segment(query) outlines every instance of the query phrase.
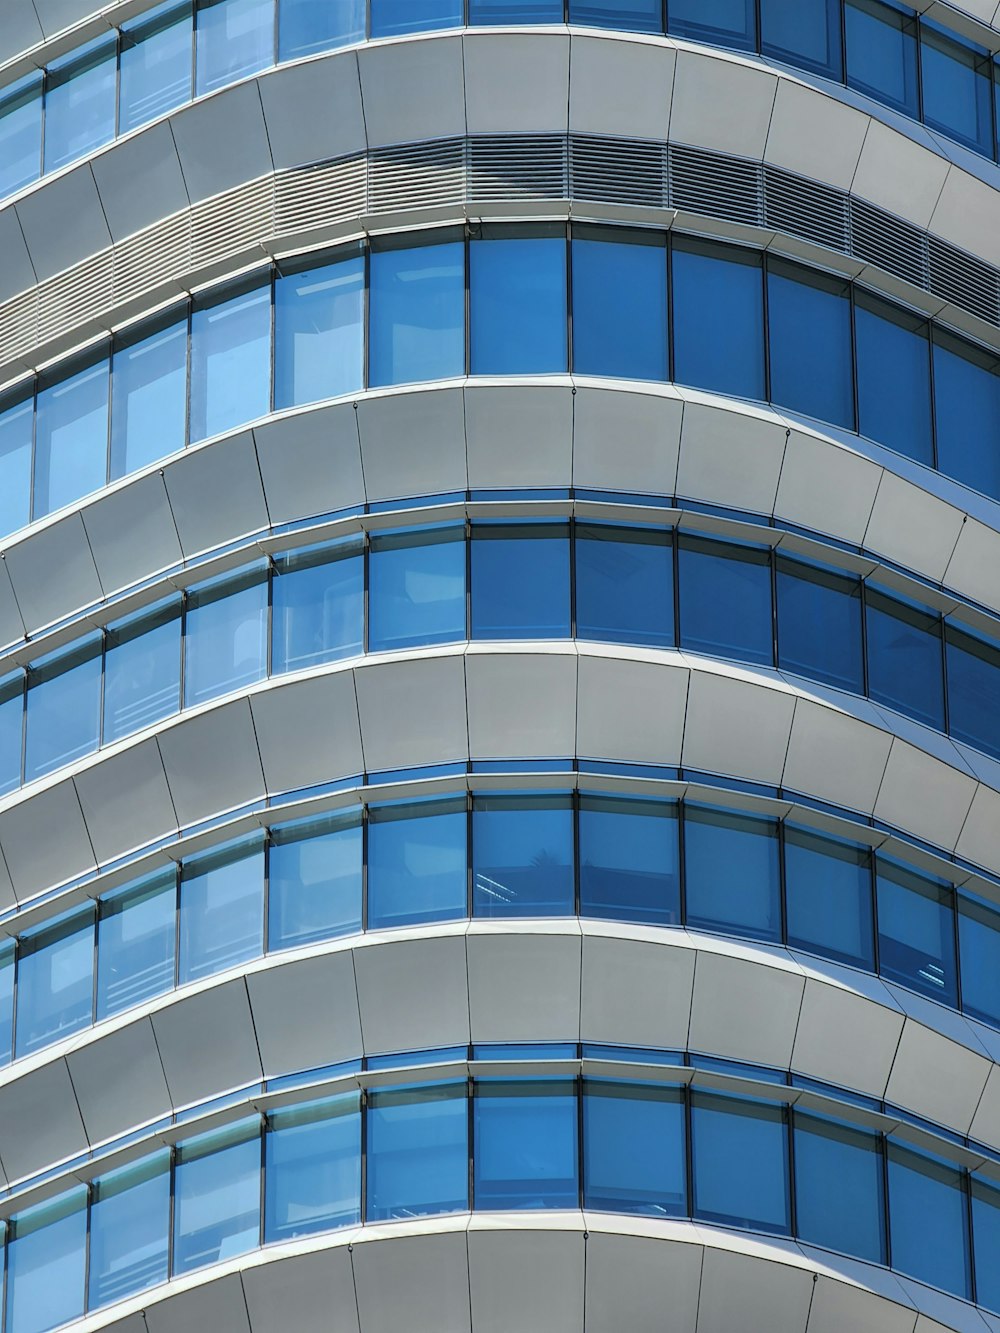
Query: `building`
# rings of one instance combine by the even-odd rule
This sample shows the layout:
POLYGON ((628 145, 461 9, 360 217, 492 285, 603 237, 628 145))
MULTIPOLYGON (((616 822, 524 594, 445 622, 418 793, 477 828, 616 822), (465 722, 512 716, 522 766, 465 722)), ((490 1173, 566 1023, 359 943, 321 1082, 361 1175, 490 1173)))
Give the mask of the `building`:
POLYGON ((788 0, 316 0, 72 0, 5 0, 0 21, 0 1093, 5 1333, 111 1329, 119 1333, 438 1330, 903 1333, 1000 1329, 1000 170, 996 163, 1000 13, 994 0, 788 0))

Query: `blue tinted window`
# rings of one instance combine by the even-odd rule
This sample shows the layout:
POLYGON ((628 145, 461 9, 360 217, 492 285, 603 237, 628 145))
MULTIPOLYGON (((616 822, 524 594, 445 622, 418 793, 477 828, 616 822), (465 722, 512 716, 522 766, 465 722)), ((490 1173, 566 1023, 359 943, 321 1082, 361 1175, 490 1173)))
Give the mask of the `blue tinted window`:
POLYGON ((879 1263, 885 1263, 883 1178, 879 1136, 871 1132, 799 1112, 795 1113, 795 1177, 798 1235, 805 1241, 879 1263))
MULTIPOLYGON (((776 261, 768 265, 768 308, 770 351, 771 399, 776 403, 812 417, 854 429, 854 420, 850 287, 842 280, 804 272, 799 268, 776 261)), ((789 9, 798 9, 802 0, 787 0, 789 9)))
POLYGON ((115 479, 142 468, 183 448, 185 442, 187 399, 187 358, 188 328, 186 317, 152 333, 130 341, 115 351, 112 364, 111 478, 115 479))
POLYGON ((264 1239, 266 1243, 360 1222, 361 1150, 361 1116, 357 1093, 271 1113, 266 1140, 266 1190, 264 1239))
POLYGON ((463 798, 408 805, 372 807, 369 812, 368 847, 368 923, 369 927, 403 926, 419 922, 461 918, 467 916, 467 814, 463 798))
POLYGON ((141 20, 123 27, 121 39, 119 106, 119 132, 124 133, 166 113, 190 99, 192 90, 192 9, 190 0, 180 4, 169 3, 141 20))
POLYGON ((35 74, 6 89, 0 101, 0 198, 9 194, 38 179, 41 167, 42 111, 41 78, 35 74))
POLYGON ((581 637, 623 643, 673 646, 674 640, 673 577, 670 533, 662 529, 627 529, 602 525, 578 525, 575 543, 577 636, 581 637))
POLYGON ((569 0, 569 18, 572 23, 642 32, 662 32, 662 0, 569 0))
POLYGON ((754 0, 670 0, 667 7, 669 32, 694 40, 746 49, 755 48, 755 11, 754 0))
POLYGON ((20 672, 0 681, 0 795, 12 790, 21 783, 22 736, 24 717, 24 677, 20 672))
POLYGON ((766 551, 695 538, 683 538, 679 546, 680 599, 680 641, 681 647, 768 665, 773 664, 770 554, 766 551))
MULTIPOLYGON (((369 385, 375 386, 437 379, 463 375, 465 368, 465 281, 464 244, 455 242, 400 250, 373 250, 370 257, 370 310, 369 385)), ((408 8, 413 0, 401 0, 408 8)))
POLYGON ((581 796, 579 817, 580 909, 582 916, 667 925, 679 923, 679 868, 677 807, 674 803, 595 796, 581 796))
POLYGON ((866 593, 866 615, 870 696, 940 730, 944 728, 943 665, 940 619, 932 613, 895 600, 869 588, 866 593))
POLYGON ((562 372, 567 367, 566 243, 561 227, 556 234, 513 238, 496 235, 490 239, 474 240, 470 247, 470 366, 472 374, 515 374, 562 372))
POLYGON ((785 858, 787 931, 788 943, 874 971, 873 916, 871 854, 868 849, 789 826, 785 834, 785 858))
POLYGON ((278 59, 285 61, 365 39, 365 0, 279 0, 278 59))
POLYGON ((958 894, 959 953, 962 972, 962 1004, 965 1011, 995 1026, 1000 1026, 1000 912, 990 904, 963 894, 958 894))
POLYGON ((450 528, 371 536, 369 616, 369 651, 405 648, 420 644, 458 640, 466 638, 466 551, 464 529, 450 528))
POLYGON ((783 1107, 697 1092, 692 1097, 692 1141, 694 1216, 730 1226, 785 1233, 790 1230, 787 1135, 783 1107))
POLYGON ((933 347, 936 433, 938 465, 943 472, 995 498, 1000 499, 1000 376, 994 356, 944 334, 936 333, 933 347))
POLYGON ((32 450, 34 422, 34 401, 29 397, 26 401, 16 402, 0 411, 0 535, 6 536, 29 522, 30 514, 32 450))
POLYGON ((949 712, 949 730, 953 736, 995 755, 1000 755, 1000 691, 996 688, 1000 677, 1000 647, 967 633, 948 627, 945 631, 949 712))
POLYGON ((363 651, 364 561, 362 538, 348 538, 337 545, 276 557, 272 597, 272 670, 276 673, 303 669, 363 651))
POLYGON ((962 1174, 958 1169, 889 1142, 888 1150, 890 1239, 893 1266, 921 1280, 971 1300, 970 1249, 965 1195, 962 1185, 962 1174))
POLYGON ((877 896, 880 974, 951 1006, 957 1004, 956 991, 954 895, 951 885, 918 874, 879 855, 877 859, 877 896))
POLYGON ((752 937, 775 940, 780 939, 779 862, 776 821, 716 809, 687 806, 684 823, 688 923, 717 929, 723 926, 752 937))
POLYGON ((98 1178, 93 1187, 90 1228, 89 1309, 110 1304, 167 1279, 170 1202, 170 1165, 168 1152, 163 1152, 98 1178))
POLYGON ((486 796, 473 799, 473 909, 476 916, 570 916, 574 910, 573 807, 569 796, 486 796))
POLYGON ((468 20, 470 25, 546 23, 561 23, 563 19, 563 0, 468 0, 468 20))
POLYGON ((264 856, 260 839, 185 861, 181 874, 179 980, 181 984, 225 969, 263 954, 264 856))
POLYGON ((850 85, 914 117, 918 114, 917 27, 913 14, 882 0, 847 0, 845 8, 846 54, 847 81, 850 85))
POLYGON ((468 1114, 465 1084, 376 1091, 369 1092, 367 1118, 367 1220, 404 1219, 421 1215, 466 1210, 469 1205, 468 1176, 468 1114))
POLYGON ((197 61, 196 93, 200 95, 225 85, 270 65, 274 59, 274 0, 199 0, 196 19, 197 61))
POLYGON ((548 1208, 577 1208, 579 1204, 577 1135, 577 1100, 573 1083, 541 1079, 530 1082, 480 1081, 474 1091, 474 1201, 477 1209, 492 1210, 548 1208))
POLYGON ((778 633, 778 664, 781 669, 824 681, 859 694, 864 692, 861 585, 858 579, 779 556, 777 563, 778 633))
POLYGON ((175 870, 170 870, 117 893, 101 899, 98 924, 97 1019, 101 1020, 171 989, 174 983, 177 898, 175 870))
POLYGON ((996 1261, 996 1256, 1000 1251, 1000 1191, 982 1181, 972 1180, 972 1191, 973 1234, 974 1238, 977 1303, 993 1310, 1000 1308, 1000 1266, 996 1261))
POLYGON ((683 1216, 687 1214, 685 1113, 682 1092, 679 1088, 586 1080, 584 1084, 583 1121, 584 1149, 584 1208, 662 1216, 683 1216))
POLYGON ((114 137, 116 120, 116 42, 103 37, 48 67, 45 98, 44 166, 46 172, 54 170, 96 149, 114 137))
POLYGON ((795 65, 812 69, 835 78, 842 77, 840 6, 837 0, 760 0, 761 45, 764 52, 788 60, 795 65))
POLYGON ((570 568, 568 527, 564 524, 481 524, 473 527, 471 558, 472 600, 472 637, 490 639, 553 638, 570 636, 570 568))
POLYGON ((194 309, 191 326, 191 369, 190 438, 195 441, 230 430, 267 413, 270 405, 270 356, 271 310, 270 288, 265 285, 194 309))
POLYGON ((180 705, 181 621, 179 599, 108 628, 106 638, 104 705, 104 741, 110 742, 135 732, 177 711, 180 705))
POLYGON ((84 1308, 87 1226, 87 1189, 82 1187, 55 1200, 37 1206, 17 1216, 13 1222, 7 1249, 6 1333, 42 1333, 81 1316, 84 1308))
POLYGON ((185 668, 184 705, 190 706, 255 682, 265 676, 267 656, 267 610, 268 594, 266 570, 255 569, 195 590, 188 594, 185 630, 185 668))
POLYGON ((101 638, 97 634, 69 651, 43 659, 29 672, 28 682, 25 779, 29 781, 84 756, 97 748, 99 740, 101 697, 101 638))
POLYGON ((993 156, 993 129, 988 54, 984 49, 967 42, 929 20, 921 22, 921 62, 924 121, 982 153, 993 156))
POLYGON ((361 926, 362 888, 362 828, 359 814, 352 812, 273 831, 269 855, 268 946, 271 950, 293 947, 359 930, 361 926))
POLYGON ((275 354, 274 404, 276 409, 318 401, 359 390, 363 384, 363 363, 364 259, 360 255, 332 264, 279 277, 274 284, 275 354))
POLYGON ((688 241, 674 245, 672 260, 672 281, 674 336, 674 378, 681 383, 756 399, 765 398, 763 284, 759 255, 700 242, 688 241))
POLYGON ((666 251, 661 237, 625 233, 626 239, 611 239, 610 234, 592 233, 582 227, 575 230, 572 247, 573 330, 573 370, 579 374, 606 375, 637 379, 664 380, 668 377, 666 301, 667 297, 666 251))
POLYGON ((370 0, 371 22, 371 37, 377 37, 412 32, 421 32, 449 26, 461 26, 463 19, 463 0, 370 0))
POLYGON ((0 1065, 9 1064, 13 1057, 13 1027, 14 1023, 13 1004, 15 970, 14 945, 12 941, 5 947, 0 950, 0 1065))
POLYGON ((177 1274, 237 1256, 259 1245, 261 1152, 259 1124, 255 1119, 180 1145, 177 1150, 175 1178, 173 1271, 177 1274))
POLYGON ((861 434, 928 466, 934 466, 928 330, 925 322, 859 291, 856 303, 856 319, 859 429, 861 434))
POLYGON ((34 491, 34 517, 38 518, 102 487, 106 483, 108 466, 109 369, 107 360, 102 360, 38 389, 34 491))
POLYGON ((18 949, 18 998, 16 1054, 20 1057, 71 1034, 90 1024, 93 1016, 94 910, 89 908, 52 924, 27 933, 20 938, 18 949))

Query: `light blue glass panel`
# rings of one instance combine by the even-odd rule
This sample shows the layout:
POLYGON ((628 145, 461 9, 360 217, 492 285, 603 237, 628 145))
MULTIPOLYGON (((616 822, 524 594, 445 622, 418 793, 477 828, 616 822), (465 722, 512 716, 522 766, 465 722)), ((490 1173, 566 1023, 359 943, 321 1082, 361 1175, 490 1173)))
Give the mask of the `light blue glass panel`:
POLYGON ((890 1241, 893 1267, 963 1298, 971 1300, 971 1260, 967 1208, 962 1172, 950 1165, 896 1145, 890 1139, 888 1150, 890 1241))
POLYGON ((170 1154, 164 1151, 101 1177, 94 1183, 90 1220, 89 1309, 98 1309, 166 1280, 168 1275, 168 1247, 170 1223, 170 1154))
POLYGON ((15 969, 15 956, 14 943, 10 942, 0 950, 0 1065, 7 1065, 13 1059, 14 1019, 13 1008, 15 969))
POLYGON ((870 851, 865 847, 824 837, 793 826, 785 826, 785 887, 788 943, 874 972, 873 880, 870 851))
POLYGON ((323 400, 359 390, 363 385, 364 361, 363 330, 364 310, 365 260, 359 255, 331 264, 282 276, 275 280, 275 377, 274 400, 276 409, 323 400))
POLYGON ((174 984, 177 900, 176 872, 171 869, 101 899, 99 905, 97 979, 97 1021, 139 1004, 151 997, 171 989, 174 984))
POLYGON ((181 875, 179 979, 181 984, 225 969, 263 954, 264 882, 264 856, 262 840, 255 839, 185 861, 181 875))
POLYGON ((194 441, 230 430, 267 413, 270 406, 270 378, 271 300, 269 286, 258 287, 195 309, 192 315, 190 437, 194 441))
POLYGON ((995 756, 1000 755, 1000 645, 948 626, 945 631, 949 717, 949 731, 956 738, 967 742, 995 756))
MULTIPOLYGON (((848 283, 775 261, 768 264, 768 312, 770 351, 770 394, 773 402, 815 418, 853 430, 855 424, 850 289, 848 283)), ((798 6, 802 0, 786 0, 790 8, 798 6)))
POLYGON ((669 32, 694 40, 747 50, 755 48, 755 0, 669 0, 667 8, 669 32))
POLYGON ((671 269, 673 302, 674 378, 681 383, 760 400, 765 398, 763 280, 759 254, 687 239, 674 244, 671 269))
POLYGON ((871 697, 940 730, 944 730, 944 698, 943 661, 940 617, 926 610, 891 598, 870 587, 866 591, 866 614, 869 691, 871 697))
POLYGON ((362 826, 359 812, 349 812, 273 830, 269 853, 268 948, 272 950, 287 948, 360 930, 362 915, 362 826))
POLYGON ((378 37, 415 32, 420 32, 451 26, 461 26, 463 19, 463 0, 370 0, 371 20, 371 37, 378 37))
POLYGON ((566 916, 574 912, 574 858, 572 801, 569 796, 497 796, 475 797, 473 803, 473 912, 480 917, 566 916))
POLYGON ((21 783, 22 739, 24 720, 24 674, 19 672, 0 680, 0 795, 12 790, 21 783))
POLYGON ((995 1260, 1000 1250, 1000 1190, 982 1181, 972 1179, 972 1203, 977 1303, 995 1311, 1000 1310, 1000 1267, 995 1260))
POLYGON ((567 363, 566 240, 562 227, 549 235, 505 237, 501 234, 470 242, 470 366, 471 374, 535 374, 565 372, 567 363))
POLYGON ((758 939, 779 940, 781 933, 777 821, 708 807, 685 806, 684 829, 687 902, 687 919, 690 925, 729 929, 758 939))
POLYGON ((5 536, 28 524, 30 517, 32 451, 34 422, 34 400, 30 397, 0 408, 0 535, 5 536))
POLYGON ((687 1210, 685 1110, 681 1088, 588 1080, 584 1082, 583 1119, 584 1151, 584 1208, 659 1216, 686 1216, 687 1210))
POLYGON ((235 1257, 260 1244, 261 1151, 259 1122, 255 1119, 180 1145, 176 1152, 173 1272, 177 1274, 235 1257))
POLYGON ((569 15, 571 23, 616 29, 634 32, 662 32, 662 0, 569 0, 569 15))
POLYGON ((6 1333, 42 1333, 82 1316, 84 1308, 87 1227, 87 1188, 80 1187, 63 1196, 30 1209, 14 1217, 7 1248, 6 1333))
POLYGON ((523 524, 476 524, 472 530, 471 571, 471 596, 472 638, 488 639, 568 638, 570 631, 570 557, 568 524, 528 523, 523 524))
POLYGON ((198 0, 196 19, 197 60, 196 65, 196 94, 200 95, 244 77, 272 64, 274 60, 274 0, 198 0))
POLYGON ((855 322, 857 346, 859 433, 928 466, 934 465, 928 326, 926 322, 863 292, 857 292, 855 322))
POLYGON ((795 1181, 798 1235, 807 1242, 856 1256, 876 1264, 885 1263, 883 1165, 878 1134, 820 1117, 796 1112, 794 1119, 795 1181))
POLYGON ((935 412, 938 465, 942 471, 996 499, 1000 499, 1000 374, 995 356, 958 339, 936 331, 933 349, 935 412))
POLYGON ((365 36, 366 16, 366 0, 279 0, 278 59, 283 62, 362 40, 365 36))
POLYGON ((39 178, 41 167, 42 113, 41 76, 33 74, 6 89, 0 101, 0 198, 6 196, 39 178))
POLYGON ((977 151, 991 157, 994 153, 989 57, 986 49, 965 41, 948 30, 927 19, 921 21, 921 63, 923 106, 923 118, 927 124, 940 130, 977 151))
POLYGON ((468 21, 470 25, 552 23, 563 23, 563 0, 468 0, 468 21))
POLYGON ((102 37, 49 66, 45 94, 44 169, 48 173, 90 152, 114 138, 116 126, 117 75, 116 40, 102 37))
POLYGON ((666 251, 661 235, 638 233, 603 233, 582 227, 575 229, 572 247, 573 334, 573 368, 576 373, 656 380, 667 379, 667 290, 666 251))
POLYGON ((678 825, 676 805, 672 802, 583 795, 579 801, 580 912, 585 916, 622 921, 636 921, 665 926, 680 923, 678 825))
POLYGON ((125 133, 162 115, 189 100, 192 94, 192 57, 193 23, 191 0, 178 4, 171 1, 140 20, 123 26, 121 40, 119 102, 119 133, 125 133))
POLYGON ((692 1140, 694 1216, 725 1225, 782 1233, 789 1233, 789 1182, 787 1132, 784 1109, 777 1105, 696 1092, 692 1096, 692 1140))
POLYGON ((809 68, 835 79, 842 79, 841 20, 839 0, 760 0, 760 22, 762 51, 788 61, 795 66, 809 68))
POLYGON ((577 1099, 573 1082, 541 1079, 529 1081, 482 1080, 476 1084, 474 1099, 474 1208, 488 1210, 555 1208, 578 1208, 579 1202, 577 1127, 577 1099))
POLYGON ((369 1092, 367 1118, 367 1221, 375 1221, 465 1210, 469 1207, 468 1130, 468 1107, 465 1083, 375 1091, 369 1092))
POLYGON ((993 905, 960 892, 957 896, 958 906, 959 950, 962 985, 962 1007, 968 1013, 996 1027, 1000 1027, 1000 912, 993 905))
POLYGON ((400 649, 421 644, 458 640, 466 638, 466 549, 464 528, 453 527, 401 533, 371 535, 369 610, 369 651, 400 649))
POLYGON ((772 595, 769 551, 685 536, 680 542, 678 555, 680 579, 680 644, 684 648, 771 666, 773 662, 772 595))
POLYGON ((577 637, 615 642, 662 646, 674 645, 673 567, 671 534, 663 529, 644 529, 578 524, 575 544, 577 637))
POLYGON ((951 884, 919 874, 882 856, 876 857, 879 948, 879 970, 882 975, 951 1006, 957 1004, 954 894, 951 884))
POLYGON ((302 669, 361 652, 363 644, 364 596, 364 559, 362 538, 349 538, 335 544, 276 558, 272 598, 272 670, 274 674, 302 669))
POLYGON ((93 1020, 94 940, 94 908, 87 908, 23 935, 18 941, 16 1055, 20 1057, 69 1035, 89 1025, 93 1020))
POLYGON ((106 638, 104 701, 104 739, 106 743, 131 734, 177 711, 180 707, 181 611, 180 600, 176 600, 109 627, 106 638))
POLYGON ((355 1093, 274 1112, 269 1117, 265 1144, 265 1242, 293 1238, 360 1222, 361 1156, 361 1118, 359 1094, 355 1093))
POLYGON ((117 479, 184 448, 186 429, 188 328, 187 319, 183 318, 119 347, 112 358, 112 380, 111 479, 117 479))
POLYGON ((27 706, 25 780, 29 781, 77 759, 97 749, 100 735, 101 685, 101 636, 97 633, 67 652, 61 652, 40 660, 29 672, 27 706))
POLYGON ((109 363, 104 358, 39 389, 37 404, 33 518, 38 518, 101 488, 106 484, 108 461, 109 363))
POLYGON ((221 580, 192 591, 188 596, 185 630, 185 670, 184 705, 189 706, 253 683, 266 675, 268 600, 267 575, 265 568, 256 568, 230 579, 221 580))
POLYGON ((409 925, 418 922, 461 918, 467 916, 467 816, 464 798, 401 805, 373 806, 369 811, 368 846, 368 925, 372 928, 409 925))
POLYGON ((915 118, 918 114, 919 88, 917 63, 917 26, 912 10, 898 6, 891 0, 847 0, 845 11, 847 81, 850 85, 915 118))
POLYGON ((369 384, 375 386, 461 376, 465 369, 465 273, 464 246, 461 241, 401 250, 373 250, 370 257, 370 315, 369 384))
POLYGON ((777 560, 778 642, 778 662, 780 669, 823 681, 858 694, 864 693, 861 584, 859 579, 780 556, 777 560))

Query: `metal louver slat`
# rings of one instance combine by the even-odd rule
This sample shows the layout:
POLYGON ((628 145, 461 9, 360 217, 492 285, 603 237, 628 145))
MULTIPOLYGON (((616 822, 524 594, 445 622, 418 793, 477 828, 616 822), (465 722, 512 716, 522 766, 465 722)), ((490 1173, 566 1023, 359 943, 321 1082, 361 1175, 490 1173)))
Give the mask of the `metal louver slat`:
POLYGON ((416 145, 395 146, 376 150, 370 154, 368 166, 368 212, 397 212, 418 207, 438 206, 462 203, 465 192, 465 155, 464 140, 455 138, 416 145))
POLYGON ((964 309, 993 325, 1000 323, 1000 276, 995 269, 971 256, 962 253, 933 236, 928 236, 927 241, 930 290, 935 294, 964 309))
POLYGON ((750 225, 761 225, 763 221, 763 182, 760 164, 688 147, 671 147, 669 151, 670 203, 672 207, 750 225))
POLYGON ((105 314, 112 304, 114 251, 110 248, 38 286, 37 339, 59 338, 96 316, 105 314))
POLYGON ((653 208, 667 208, 668 190, 667 153, 664 143, 580 135, 572 137, 570 143, 570 167, 571 197, 619 204, 653 208))
POLYGON ((558 135, 510 136, 491 135, 471 138, 468 142, 468 161, 469 165, 468 198, 470 205, 536 199, 541 200, 569 198, 568 143, 567 137, 558 135))
POLYGON ((274 178, 268 177, 224 194, 196 206, 192 211, 192 263, 203 264, 247 248, 274 234, 274 178))
POLYGON ((17 295, 0 306, 0 359, 4 362, 13 361, 26 351, 34 342, 38 319, 38 293, 33 290, 17 295))
POLYGON ((842 191, 773 167, 764 166, 764 219, 768 226, 843 252, 848 247, 849 227, 847 200, 842 191))
POLYGON ((186 272, 190 266, 192 225, 190 212, 187 211, 129 238, 116 247, 113 282, 115 302, 124 302, 141 297, 143 293, 186 272))
POLYGON ((861 200, 851 198, 850 203, 850 252, 857 258, 874 264, 921 287, 927 288, 926 236, 915 227, 861 200))
POLYGON ((364 155, 355 155, 317 167, 302 168, 281 173, 276 180, 275 229, 278 235, 292 234, 359 217, 367 211, 367 163, 364 155))

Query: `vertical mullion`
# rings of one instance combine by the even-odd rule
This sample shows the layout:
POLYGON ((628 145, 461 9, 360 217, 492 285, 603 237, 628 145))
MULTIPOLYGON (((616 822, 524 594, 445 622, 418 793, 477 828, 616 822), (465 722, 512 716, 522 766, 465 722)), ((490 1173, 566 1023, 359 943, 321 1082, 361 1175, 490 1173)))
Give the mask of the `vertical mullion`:
POLYGON ((169 1147, 169 1164, 168 1168, 169 1178, 168 1223, 167 1246, 167 1267, 168 1279, 174 1275, 175 1258, 176 1194, 176 1163, 177 1147, 175 1143, 169 1147))
POLYGON ((259 1118, 259 1131, 260 1141, 259 1150, 260 1165, 259 1198, 258 1248, 264 1247, 265 1239, 266 1174, 266 1146, 267 1140, 268 1118, 266 1113, 262 1113, 259 1118))
POLYGON ((788 1207, 789 1235, 795 1238, 798 1234, 797 1185, 795 1164, 794 1125, 795 1117, 792 1108, 781 1105, 780 1110, 786 1133, 786 1164, 788 1172, 788 1207))
POLYGON ((693 1138, 693 1096, 690 1082, 682 1085, 681 1093, 683 1101, 684 1113, 685 1186, 686 1196, 686 1216, 693 1220, 695 1216, 695 1196, 693 1138))
POLYGON ((83 1311, 85 1315, 90 1310, 90 1278, 91 1256, 91 1232, 94 1185, 93 1180, 86 1183, 85 1220, 85 1236, 83 1278, 83 1311))

